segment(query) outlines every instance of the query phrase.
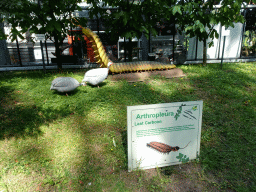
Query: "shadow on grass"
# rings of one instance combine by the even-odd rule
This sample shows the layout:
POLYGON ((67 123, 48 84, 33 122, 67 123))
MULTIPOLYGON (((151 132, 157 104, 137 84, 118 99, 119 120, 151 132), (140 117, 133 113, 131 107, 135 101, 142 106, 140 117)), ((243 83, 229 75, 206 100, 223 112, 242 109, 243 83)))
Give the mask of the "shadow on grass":
POLYGON ((0 89, 1 94, 0 103, 1 101, 0 110, 0 115, 1 113, 0 120, 0 140, 7 138, 14 137, 18 137, 26 135, 34 136, 39 134, 41 133, 39 129, 37 129, 35 125, 40 121, 40 118, 36 112, 36 106, 22 106, 22 104, 16 101, 12 97, 14 90, 12 87, 8 86, 1 86, 0 89))
POLYGON ((124 150, 125 158, 127 161, 126 166, 127 164, 127 166, 123 168, 126 170, 128 170, 128 150, 127 137, 127 131, 123 131, 121 132, 122 144, 123 148, 127 150, 124 150))
POLYGON ((70 97, 74 96, 79 92, 78 89, 76 89, 70 92, 59 92, 55 90, 51 90, 52 94, 57 95, 64 96, 62 97, 68 96, 72 96, 70 97))
POLYGON ((243 70, 243 64, 223 64, 223 70, 217 69, 216 65, 208 65, 207 67, 193 66, 193 71, 187 69, 195 74, 188 76, 197 91, 195 93, 199 99, 204 100, 203 121, 202 131, 201 152, 200 159, 202 163, 208 170, 212 170, 215 174, 224 188, 230 188, 243 191, 246 188, 252 188, 256 184, 252 181, 255 180, 255 176, 251 175, 245 176, 247 171, 236 171, 239 170, 255 170, 253 147, 253 139, 252 135, 256 135, 255 130, 256 124, 255 126, 256 113, 255 108, 256 102, 255 95, 256 85, 255 83, 256 77, 252 72, 248 73, 243 70), (219 175, 219 171, 223 172, 222 176, 219 175), (197 70, 200 75, 197 75, 197 70))
MULTIPOLYGON (((20 101, 16 94, 15 89, 10 86, 1 86, 0 89, 1 94, 0 95, 0 140, 7 139, 14 137, 16 138, 29 136, 36 137, 42 135, 40 128, 41 124, 49 123, 61 116, 64 116, 68 114, 73 113, 67 108, 64 112, 62 109, 58 110, 54 109, 44 108, 33 103, 29 104, 20 101)), ((69 96, 71 97, 76 94, 77 90, 76 89, 73 93, 69 93, 68 97, 69 96)), ((66 93, 53 93, 61 96, 66 97, 66 93)))
MULTIPOLYGON (((124 99, 123 104, 127 106, 130 105, 137 105, 196 100, 204 100, 201 152, 200 161, 208 170, 214 170, 216 178, 223 178, 223 182, 219 180, 223 188, 236 188, 241 185, 239 188, 250 188, 254 186, 255 175, 251 175, 247 177, 243 176, 246 172, 242 173, 234 170, 240 169, 251 170, 255 170, 255 165, 254 161, 255 157, 253 150, 255 147, 254 139, 255 133, 255 124, 256 114, 255 107, 256 103, 255 94, 256 87, 255 82, 256 76, 251 73, 249 74, 241 70, 243 64, 225 64, 222 71, 215 65, 209 65, 205 67, 195 66, 185 69, 189 74, 187 79, 183 80, 179 79, 172 79, 170 85, 160 84, 162 90, 152 89, 152 86, 142 83, 135 83, 133 88, 127 89, 126 84, 121 88, 126 91, 125 96, 120 94, 119 90, 111 90, 124 99), (177 89, 169 93, 161 91, 168 90, 168 86, 177 89), (224 174, 220 177, 219 174, 220 170, 224 174), (186 83, 188 87, 181 87, 186 83), (175 82, 179 82, 176 87, 175 82), (242 162, 249 162, 245 164, 242 162)), ((126 141, 125 136, 122 141, 126 141)), ((117 103, 122 104, 121 100, 117 103)), ((127 146, 125 142, 122 145, 127 146)))
MULTIPOLYGON (((0 90, 1 102, 0 114, 1 122, 0 139, 15 137, 33 136, 42 134, 39 127, 61 117, 67 117, 71 114, 75 114, 73 122, 78 124, 72 131, 81 134, 85 138, 90 137, 85 145, 90 146, 83 162, 78 166, 88 174, 80 177, 85 182, 94 181, 98 186, 94 189, 102 190, 103 186, 97 179, 113 174, 110 168, 128 164, 126 118, 127 106, 199 100, 204 100, 201 151, 200 161, 202 165, 208 169, 215 171, 216 177, 222 179, 217 173, 221 171, 224 181, 229 183, 226 187, 236 188, 240 183, 242 187, 250 188, 253 184, 254 175, 249 173, 255 169, 253 162, 256 156, 252 153, 255 147, 253 140, 255 133, 255 122, 256 116, 254 108, 256 100, 252 97, 255 92, 251 87, 255 84, 255 78, 237 70, 233 65, 224 65, 223 70, 218 70, 215 64, 205 67, 194 66, 188 67, 183 67, 188 76, 183 79, 172 79, 168 80, 158 77, 156 82, 130 84, 126 82, 117 82, 115 86, 110 86, 105 81, 100 88, 90 86, 78 89, 67 97, 63 94, 47 92, 44 99, 38 98, 38 102, 29 104, 15 103, 17 96, 14 88, 10 86, 1 86, 0 90), (116 142, 122 149, 110 152, 112 145, 112 136, 120 133, 120 143, 116 142), (49 97, 50 101, 45 104, 43 100, 49 97), (105 136, 105 140, 97 141, 97 139, 105 136), (234 175, 234 170, 241 170, 242 174, 237 171, 234 175), (108 135, 112 131, 116 134, 108 135), (109 164, 100 164, 109 161, 109 164), (116 162, 111 160, 117 158, 116 162), (252 162, 245 164, 243 162, 252 162)), ((35 84, 39 83, 40 79, 45 77, 44 75, 36 75, 30 74, 16 73, 11 75, 6 74, 4 79, 0 77, 1 81, 14 83, 16 78, 24 79, 28 78, 35 80, 35 84)), ((171 168, 163 168, 163 174, 169 175, 173 172, 171 168)), ((52 73, 43 81, 49 83, 49 78, 53 78, 52 73)), ((42 92, 46 91, 45 85, 42 84, 42 92)), ((127 170, 127 166, 115 170, 127 170)), ((30 84, 31 90, 34 84, 30 84)))

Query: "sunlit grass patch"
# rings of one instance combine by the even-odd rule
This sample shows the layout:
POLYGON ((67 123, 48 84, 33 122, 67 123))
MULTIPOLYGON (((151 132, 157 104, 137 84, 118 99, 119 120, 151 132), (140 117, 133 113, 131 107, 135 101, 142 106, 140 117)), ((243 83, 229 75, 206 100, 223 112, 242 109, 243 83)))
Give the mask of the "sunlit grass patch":
POLYGON ((129 83, 125 81, 113 82, 106 80, 99 89, 90 85, 78 87, 73 93, 61 94, 50 90, 51 80, 61 76, 72 77, 81 82, 85 70, 64 70, 60 73, 56 71, 50 71, 46 74, 40 71, 14 72, 2 72, 0 78, 1 85, 0 90, 0 191, 124 191, 170 191, 183 186, 194 190, 205 191, 209 189, 218 190, 255 190, 255 168, 255 152, 256 86, 256 67, 254 63, 223 64, 223 70, 220 70, 219 64, 179 66, 187 76, 181 78, 167 79, 160 76, 152 77, 144 82, 129 83), (197 100, 204 100, 200 156, 199 161, 187 164, 157 169, 152 174, 142 170, 138 170, 130 173, 126 170, 128 166, 127 153, 127 106, 187 101, 194 101, 197 100))

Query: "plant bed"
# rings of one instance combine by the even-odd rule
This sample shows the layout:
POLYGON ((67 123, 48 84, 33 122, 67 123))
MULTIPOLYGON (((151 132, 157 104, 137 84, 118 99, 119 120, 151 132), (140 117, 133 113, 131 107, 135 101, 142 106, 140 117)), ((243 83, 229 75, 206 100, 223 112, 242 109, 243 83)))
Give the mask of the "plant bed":
POLYGON ((159 75, 160 76, 167 78, 181 77, 185 76, 185 75, 182 70, 178 68, 173 68, 175 69, 164 70, 146 71, 129 73, 125 73, 119 74, 109 75, 107 79, 112 81, 116 81, 125 80, 129 82, 145 81, 153 76, 159 75))

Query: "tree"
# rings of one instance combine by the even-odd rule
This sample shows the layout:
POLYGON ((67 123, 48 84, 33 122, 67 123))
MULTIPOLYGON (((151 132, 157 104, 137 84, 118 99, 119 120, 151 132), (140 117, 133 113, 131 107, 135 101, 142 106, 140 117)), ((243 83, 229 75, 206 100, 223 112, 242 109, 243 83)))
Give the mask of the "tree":
POLYGON ((254 31, 255 33, 256 29, 256 9, 248 9, 244 10, 244 15, 246 20, 246 24, 245 31, 254 31))
POLYGON ((153 27, 161 19, 166 19, 179 25, 178 32, 184 32, 191 37, 197 36, 200 41, 203 41, 204 45, 203 58, 203 63, 206 64, 207 55, 206 51, 207 45, 207 40, 210 36, 209 48, 213 45, 213 39, 219 37, 218 33, 214 28, 215 25, 220 24, 225 27, 234 26, 233 22, 244 22, 244 18, 240 11, 243 2, 249 3, 249 1, 244 1, 240 0, 236 1, 224 0, 223 1, 217 0, 216 1, 210 0, 206 1, 202 0, 173 0, 169 1, 165 0, 132 0, 105 0, 101 1, 90 0, 86 1, 93 4, 91 10, 92 16, 100 13, 102 17, 104 17, 108 27, 107 31, 111 31, 111 35, 117 37, 119 36, 129 38, 141 36, 142 32, 148 37, 151 31, 153 35, 157 35, 153 27), (107 15, 106 10, 107 9, 101 8, 107 5, 118 8, 107 15), (216 10, 213 6, 220 3, 220 8, 216 10))
POLYGON ((104 22, 106 27, 106 32, 110 34, 111 38, 117 40, 117 38, 122 37, 129 39, 128 49, 129 55, 129 60, 131 60, 131 51, 132 53, 131 39, 135 37, 140 38, 143 32, 148 39, 151 32, 152 36, 157 34, 156 30, 153 28, 157 22, 164 15, 164 11, 168 11, 167 8, 163 8, 160 3, 156 0, 111 0, 106 0, 102 1, 98 0, 88 0, 87 3, 91 3, 92 5, 90 9, 90 15, 91 17, 100 15, 104 22), (107 9, 105 8, 109 6, 113 7, 114 9, 109 8, 107 9), (150 6, 154 9, 149 9, 150 6))
MULTIPOLYGON (((25 38, 21 35, 29 31, 32 35, 32 33, 39 34, 44 34, 54 42, 56 51, 58 69, 62 69, 62 64, 60 58, 60 46, 67 35, 69 25, 73 26, 68 16, 75 10, 81 11, 81 8, 77 4, 83 0, 38 0, 34 1, 24 0, 11 0, 11 5, 7 10, 3 10, 2 4, 0 4, 0 13, 6 16, 2 20, 6 21, 12 25, 10 36, 12 41, 16 40, 18 36, 22 39, 25 38), (18 31, 17 27, 22 28, 18 31), (55 38, 52 40, 51 37, 55 38), (40 28, 38 28, 40 24, 40 28)), ((79 19, 79 21, 82 25, 86 25, 86 19, 84 18, 79 19)), ((7 38, 2 34, 0 34, 0 38, 7 38)), ((8 0, 3 0, 6 2, 8 0)))
POLYGON ((19 0, 3 0, 1 1, 0 2, 0 47, 2 47, 2 50, 1 48, 0 52, 2 59, 1 63, 2 62, 6 64, 10 64, 11 63, 10 56, 9 52, 7 48, 7 44, 6 41, 7 35, 5 35, 4 28, 4 24, 2 21, 4 20, 3 18, 3 12, 6 16, 8 13, 8 12, 11 8, 14 9, 15 9, 18 4, 19 6, 19 0))
MULTIPOLYGON (((0 58, 1 65, 5 64, 3 65, 9 64, 11 63, 10 59, 10 55, 8 50, 7 47, 5 38, 4 40, 2 40, 0 38, 0 47, 1 47, 0 52, 0 56, 1 60, 0 58)), ((0 22, 0 34, 3 34, 4 36, 4 24, 0 22)), ((1 16, 0 14, 0 18, 1 20, 1 16)))
POLYGON ((213 5, 220 3, 218 2, 210 0, 205 2, 202 0, 192 1, 194 0, 185 0, 177 2, 176 6, 170 7, 170 11, 176 18, 180 28, 178 29, 181 31, 185 31, 189 37, 193 37, 197 36, 200 41, 203 41, 204 48, 203 49, 203 64, 206 64, 207 55, 206 51, 207 46, 206 42, 209 37, 211 38, 211 42, 209 44, 210 48, 213 44, 213 39, 219 37, 218 32, 214 28, 215 25, 220 24, 228 28, 229 26, 234 27, 234 22, 245 22, 244 18, 240 11, 243 2, 250 2, 248 1, 244 1, 240 0, 232 2, 233 1, 225 0, 221 1, 220 9, 215 9, 213 5))

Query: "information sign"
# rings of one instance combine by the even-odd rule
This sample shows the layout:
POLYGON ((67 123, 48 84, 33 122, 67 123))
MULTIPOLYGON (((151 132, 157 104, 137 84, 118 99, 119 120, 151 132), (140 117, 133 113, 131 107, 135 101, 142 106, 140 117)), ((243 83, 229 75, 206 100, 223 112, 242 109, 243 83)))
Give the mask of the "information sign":
POLYGON ((199 154, 200 146, 203 101, 191 101, 187 102, 170 103, 134 106, 127 106, 128 144, 128 170, 131 171, 138 168, 141 169, 147 169, 178 164, 197 158, 199 154))

